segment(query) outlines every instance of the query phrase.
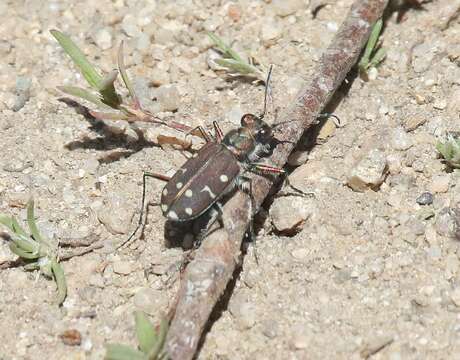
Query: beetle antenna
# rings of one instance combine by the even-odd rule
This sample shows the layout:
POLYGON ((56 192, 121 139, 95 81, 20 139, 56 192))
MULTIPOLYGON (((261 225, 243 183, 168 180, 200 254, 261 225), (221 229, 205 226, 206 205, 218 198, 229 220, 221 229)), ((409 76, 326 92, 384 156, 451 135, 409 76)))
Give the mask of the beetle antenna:
POLYGON ((267 77, 265 89, 264 102, 264 106, 263 113, 258 117, 261 119, 263 119, 265 115, 267 107, 267 102, 269 91, 270 82, 273 65, 270 65, 269 71, 267 77))

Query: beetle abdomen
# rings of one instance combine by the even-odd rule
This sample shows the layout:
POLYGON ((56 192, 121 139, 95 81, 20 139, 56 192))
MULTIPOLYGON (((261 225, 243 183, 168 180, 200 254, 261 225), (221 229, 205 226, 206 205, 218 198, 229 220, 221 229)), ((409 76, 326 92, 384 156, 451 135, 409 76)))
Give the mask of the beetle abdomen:
POLYGON ((178 221, 184 221, 191 220, 201 215, 223 195, 231 189, 234 185, 234 181, 240 170, 240 165, 234 156, 227 148, 220 144, 216 143, 208 143, 201 148, 195 157, 190 158, 176 173, 166 185, 163 190, 161 198, 161 207, 164 215, 171 220, 178 221))

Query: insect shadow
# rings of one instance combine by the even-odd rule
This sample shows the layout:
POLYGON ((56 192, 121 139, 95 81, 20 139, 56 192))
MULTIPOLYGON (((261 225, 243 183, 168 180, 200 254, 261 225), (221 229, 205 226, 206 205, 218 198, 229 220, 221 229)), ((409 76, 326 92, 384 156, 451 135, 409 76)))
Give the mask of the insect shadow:
POLYGON ((112 128, 108 126, 102 121, 97 119, 91 115, 89 109, 85 106, 67 97, 62 97, 57 99, 75 110, 78 114, 82 115, 90 125, 89 129, 99 136, 95 137, 83 136, 81 139, 72 141, 66 144, 65 147, 70 150, 84 149, 107 150, 113 150, 111 153, 104 155, 97 160, 101 163, 109 163, 117 161, 123 158, 127 158, 139 151, 145 148, 152 147, 157 147, 158 145, 145 139, 143 132, 139 129, 133 126, 131 127, 135 132, 138 138, 134 143, 127 135, 114 132, 112 128))

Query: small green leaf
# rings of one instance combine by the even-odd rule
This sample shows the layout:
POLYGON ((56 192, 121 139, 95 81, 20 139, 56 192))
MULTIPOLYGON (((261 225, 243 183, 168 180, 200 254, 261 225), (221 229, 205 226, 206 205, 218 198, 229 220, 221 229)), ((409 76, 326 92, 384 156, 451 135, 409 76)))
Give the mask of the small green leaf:
POLYGON ((142 311, 136 311, 135 314, 136 333, 139 344, 140 350, 146 354, 148 354, 157 342, 157 335, 155 331, 153 326, 146 316, 142 311))
POLYGON ((26 237, 28 237, 28 236, 25 231, 13 216, 11 219, 11 223, 13 232, 19 235, 26 237))
MULTIPOLYGON (((382 19, 379 19, 374 25, 371 32, 370 36, 365 48, 363 55, 360 60, 358 65, 361 71, 365 71, 375 65, 371 65, 371 57, 378 40, 380 33, 382 29, 383 23, 382 19)), ((378 64, 383 58, 382 59, 375 64, 378 64)))
POLYGON ((379 48, 373 57, 369 64, 369 68, 371 67, 375 67, 381 63, 384 59, 386 57, 386 53, 385 49, 379 48))
POLYGON ((234 72, 239 73, 243 75, 255 73, 259 72, 258 71, 255 67, 246 63, 242 63, 234 60, 232 59, 216 59, 215 62, 219 65, 227 68, 234 72))
POLYGON ((57 30, 50 30, 51 33, 56 39, 64 50, 71 58, 75 64, 80 70, 82 74, 88 83, 95 89, 99 89, 99 85, 102 80, 102 76, 98 73, 93 65, 88 61, 86 57, 83 53, 73 41, 68 36, 57 30))
POLYGON ((10 230, 14 232, 13 223, 13 219, 15 219, 11 217, 6 215, 0 214, 0 224, 4 225, 6 227, 10 230))
POLYGON ((139 101, 136 94, 131 82, 128 76, 126 71, 126 67, 124 61, 123 51, 124 45, 123 41, 122 41, 119 48, 118 55, 118 67, 123 81, 125 85, 129 92, 131 98, 138 106, 139 102, 139 101))
POLYGON ((9 245, 10 249, 13 253, 21 258, 30 260, 37 259, 39 258, 39 254, 35 253, 31 253, 26 251, 22 249, 16 244, 14 242, 10 242, 9 245))
POLYGON ((58 304, 62 306, 62 304, 66 298, 67 294, 67 287, 65 275, 62 267, 57 261, 53 259, 51 262, 51 270, 57 286, 58 298, 58 304))
POLYGON ((449 135, 445 143, 439 142, 436 144, 436 148, 440 153, 445 160, 451 167, 456 169, 460 169, 460 138, 457 138, 452 135, 449 135))
POLYGON ((57 88, 61 91, 72 96, 78 97, 88 101, 100 107, 105 107, 108 105, 105 105, 102 101, 101 97, 92 93, 85 89, 79 87, 71 86, 58 86, 57 88))
POLYGON ((245 62, 240 56, 237 52, 236 52, 229 46, 218 36, 212 32, 208 32, 207 34, 221 52, 222 52, 225 57, 228 57, 242 63, 245 62))
POLYGON ((163 318, 160 324, 160 328, 157 336, 158 336, 157 340, 154 346, 149 353, 149 359, 155 359, 161 356, 162 355, 160 355, 163 350, 168 330, 169 325, 167 320, 163 318))
POLYGON ((110 344, 106 345, 106 350, 105 360, 149 360, 149 358, 143 353, 126 345, 118 344, 110 344))
POLYGON ((29 253, 38 255, 39 257, 40 244, 29 237, 28 236, 24 236, 20 234, 14 234, 12 237, 12 241, 21 249, 29 253))
POLYGON ((27 222, 31 233, 34 239, 35 240, 40 243, 43 243, 44 241, 39 231, 35 221, 34 208, 34 200, 30 199, 28 203, 27 210, 27 222))
POLYGON ((117 109, 121 103, 121 98, 116 92, 114 85, 114 83, 118 75, 118 71, 114 70, 107 75, 100 83, 99 92, 102 97, 102 101, 107 105, 115 109, 117 109))

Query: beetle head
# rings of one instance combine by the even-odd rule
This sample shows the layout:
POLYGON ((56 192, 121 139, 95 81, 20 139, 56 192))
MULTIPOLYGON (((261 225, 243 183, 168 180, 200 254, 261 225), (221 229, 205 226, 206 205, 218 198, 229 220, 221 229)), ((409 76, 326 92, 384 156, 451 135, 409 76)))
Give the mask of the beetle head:
POLYGON ((263 121, 261 117, 258 117, 252 114, 244 114, 241 119, 241 127, 246 130, 255 141, 257 143, 261 143, 265 144, 271 141, 272 137, 272 130, 270 126, 264 121, 263 121))

